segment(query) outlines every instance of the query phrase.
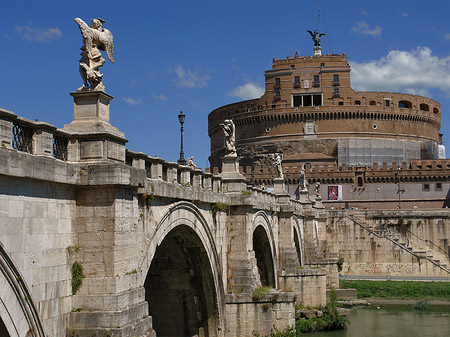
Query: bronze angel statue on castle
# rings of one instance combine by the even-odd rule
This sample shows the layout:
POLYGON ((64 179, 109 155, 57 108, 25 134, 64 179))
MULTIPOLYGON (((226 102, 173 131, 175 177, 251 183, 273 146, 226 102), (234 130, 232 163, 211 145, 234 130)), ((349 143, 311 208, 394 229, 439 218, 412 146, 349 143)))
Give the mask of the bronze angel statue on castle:
POLYGON ((99 18, 91 19, 91 24, 89 27, 81 18, 74 18, 79 27, 83 38, 84 45, 81 48, 81 57, 79 65, 79 70, 84 83, 84 85, 77 90, 104 91, 104 86, 102 82, 102 75, 98 68, 104 65, 105 61, 100 51, 101 50, 106 52, 110 61, 114 64, 113 51, 113 37, 110 31, 102 27, 105 21, 99 18))

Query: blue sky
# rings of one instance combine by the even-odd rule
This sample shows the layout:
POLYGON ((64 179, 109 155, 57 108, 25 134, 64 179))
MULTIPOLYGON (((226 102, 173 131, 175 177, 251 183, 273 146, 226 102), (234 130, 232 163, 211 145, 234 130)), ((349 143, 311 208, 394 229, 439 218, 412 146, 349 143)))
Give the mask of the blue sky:
MULTIPOLYGON (((129 140, 127 148, 174 161, 179 157, 179 126, 177 115, 181 109, 186 115, 185 132, 185 156, 194 156, 197 166, 206 167, 210 146, 207 130, 207 115, 214 109, 223 105, 261 95, 264 84, 264 71, 271 68, 273 58, 312 54, 313 43, 307 31, 317 29, 317 0, 255 1, 251 0, 205 1, 66 1, 5 1, 0 12, 1 33, 0 106, 26 118, 42 120, 60 127, 72 121, 72 98, 69 94, 83 84, 77 68, 82 39, 74 18, 79 17, 89 23, 91 18, 100 17, 107 21, 103 26, 113 32, 115 65, 107 61, 102 70, 106 92, 115 97, 111 104, 111 122, 122 131, 129 140)), ((446 0, 401 0, 393 1, 321 0, 321 31, 327 34, 322 39, 323 53, 346 53, 352 67, 352 85, 355 89, 417 93, 433 98, 441 103, 443 143, 450 144, 450 121, 448 115, 450 107, 450 2, 446 0)))

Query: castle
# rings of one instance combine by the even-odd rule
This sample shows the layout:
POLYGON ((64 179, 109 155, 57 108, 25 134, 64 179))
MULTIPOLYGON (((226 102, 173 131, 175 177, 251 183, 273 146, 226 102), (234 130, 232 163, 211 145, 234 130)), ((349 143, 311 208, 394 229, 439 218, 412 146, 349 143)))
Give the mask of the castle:
POLYGON ((450 161, 445 160, 445 151, 439 131, 441 124, 441 106, 437 101, 423 96, 386 92, 357 92, 351 88, 350 67, 345 54, 324 55, 317 53, 313 56, 295 56, 284 59, 274 59, 272 69, 265 72, 265 93, 261 98, 230 104, 216 109, 209 114, 209 135, 211 139, 211 167, 220 167, 219 162, 224 150, 219 123, 228 117, 236 123, 237 148, 243 172, 249 181, 258 186, 273 187, 273 179, 276 175, 270 157, 274 153, 284 153, 282 166, 289 193, 297 197, 301 168, 306 170, 306 176, 310 184, 321 182, 321 194, 327 208, 339 209, 346 207, 386 209, 400 207, 442 208, 449 205, 447 194, 450 187, 448 180, 450 161))

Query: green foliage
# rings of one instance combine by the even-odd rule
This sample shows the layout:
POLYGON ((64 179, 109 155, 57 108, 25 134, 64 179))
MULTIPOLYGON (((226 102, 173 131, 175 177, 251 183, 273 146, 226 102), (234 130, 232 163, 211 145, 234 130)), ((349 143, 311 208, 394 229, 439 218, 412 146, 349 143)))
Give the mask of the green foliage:
POLYGON ((340 288, 353 288, 357 289, 358 298, 371 297, 386 298, 409 299, 450 299, 450 282, 429 282, 407 281, 374 281, 352 280, 340 280, 340 288))
POLYGON ((260 287, 258 287, 253 290, 252 297, 255 300, 261 298, 264 294, 268 293, 271 289, 270 287, 262 286, 260 287))
POLYGON ((82 266, 79 262, 75 261, 72 266, 72 294, 76 294, 76 293, 81 286, 82 285, 82 281, 85 277, 82 266))
POLYGON ((248 196, 252 195, 252 191, 248 190, 244 190, 246 191, 242 191, 241 194, 244 196, 248 196))
POLYGON ((211 204, 211 209, 212 215, 215 221, 218 210, 219 211, 223 211, 228 209, 228 204, 223 203, 219 202, 211 204))
POLYGON ((431 308, 427 301, 425 300, 420 300, 415 303, 414 308, 416 310, 424 311, 426 310, 430 310, 431 308))
POLYGON ((397 225, 398 224, 400 226, 404 224, 404 219, 403 218, 399 218, 398 221, 397 225))
POLYGON ((338 272, 341 272, 343 268, 344 260, 344 258, 340 257, 342 258, 339 258, 337 262, 338 272))
POLYGON ((151 206, 154 200, 154 194, 151 194, 147 196, 146 201, 148 206, 151 206))

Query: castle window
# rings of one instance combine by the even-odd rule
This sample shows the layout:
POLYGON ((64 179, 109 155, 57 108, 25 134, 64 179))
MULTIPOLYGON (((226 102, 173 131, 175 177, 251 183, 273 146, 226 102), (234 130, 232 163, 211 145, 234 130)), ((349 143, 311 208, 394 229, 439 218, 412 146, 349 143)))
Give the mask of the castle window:
POLYGON ((319 83, 319 75, 314 75, 314 83, 319 83))
POLYGON ((341 101, 337 103, 339 104, 338 105, 342 106, 345 104, 343 103, 345 102, 341 101))
POLYGON ((313 106, 322 106, 322 95, 313 95, 313 106))
POLYGON ((300 83, 300 77, 299 76, 295 76, 294 79, 294 83, 300 83))
POLYGON ((323 67, 325 66, 325 63, 321 63, 320 66, 323 67))
POLYGON ((435 190, 438 191, 442 191, 442 183, 436 183, 435 186, 435 190))
POLYGON ((355 101, 355 105, 361 105, 361 101, 357 100, 355 101))
POLYGON ((310 95, 306 95, 304 96, 303 97, 303 106, 306 107, 312 106, 312 96, 310 95))
POLYGON ((426 183, 428 184, 423 184, 423 191, 430 191, 430 184, 426 183))
POLYGON ((370 101, 369 105, 376 105, 376 101, 370 101))
POLYGON ((276 78, 275 80, 275 84, 278 85, 280 85, 280 78, 276 78))
POLYGON ((429 106, 427 104, 421 103, 420 106, 420 110, 423 111, 429 111, 429 106))
POLYGON ((385 99, 385 106, 388 107, 390 106, 390 100, 389 99, 385 99))
POLYGON ((363 177, 359 176, 358 178, 357 176, 357 183, 358 187, 363 187, 364 183, 363 182, 363 177))
POLYGON ((339 75, 333 75, 333 82, 339 82, 339 75))
POLYGON ((399 108, 412 108, 412 103, 410 101, 402 100, 401 102, 400 100, 398 104, 399 108))
POLYGON ((438 114, 439 113, 439 109, 437 108, 433 108, 433 113, 438 114))
POLYGON ((295 107, 303 107, 318 106, 322 106, 322 94, 307 94, 303 95, 292 95, 292 106, 295 107))
POLYGON ((339 92, 339 88, 334 88, 334 94, 335 94, 339 95, 340 91, 339 92))

